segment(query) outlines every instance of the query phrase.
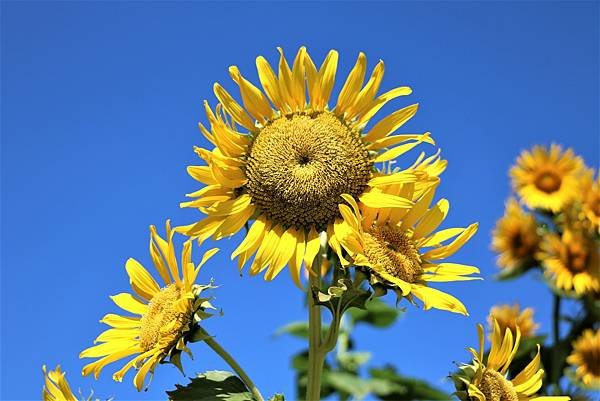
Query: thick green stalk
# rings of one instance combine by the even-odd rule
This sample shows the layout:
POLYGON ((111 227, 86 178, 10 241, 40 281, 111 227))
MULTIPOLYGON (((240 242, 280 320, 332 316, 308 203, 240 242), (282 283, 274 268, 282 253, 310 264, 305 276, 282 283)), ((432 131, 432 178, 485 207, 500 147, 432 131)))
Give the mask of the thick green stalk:
POLYGON ((313 288, 320 289, 321 283, 321 269, 322 253, 319 252, 312 267, 312 271, 309 275, 308 302, 309 320, 309 349, 308 378, 306 398, 307 401, 320 401, 321 378, 325 355, 321 349, 321 307, 316 302, 312 290, 313 288))
POLYGON ((256 400, 257 401, 264 401, 264 399, 256 386, 250 378, 242 368, 232 356, 221 346, 215 341, 213 337, 208 334, 204 329, 200 327, 200 330, 207 336, 204 340, 208 346, 220 356, 235 372, 245 384, 251 392, 256 400))

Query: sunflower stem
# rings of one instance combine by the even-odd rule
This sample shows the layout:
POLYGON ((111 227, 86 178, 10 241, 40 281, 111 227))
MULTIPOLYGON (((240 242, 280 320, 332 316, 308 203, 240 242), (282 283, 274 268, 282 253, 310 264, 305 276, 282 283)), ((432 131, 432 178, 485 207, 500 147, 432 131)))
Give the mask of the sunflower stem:
POLYGON ((558 347, 560 340, 560 310, 561 298, 558 294, 553 294, 553 308, 552 323, 553 345, 554 351, 552 354, 552 362, 551 367, 552 371, 551 378, 552 382, 556 387, 558 384, 558 377, 561 376, 556 373, 559 368, 560 362, 560 354, 558 351, 558 347))
POLYGON ((309 275, 308 301, 309 321, 309 340, 308 373, 306 401, 319 401, 320 397, 321 379, 325 356, 321 348, 322 339, 321 334, 321 314, 320 305, 317 304, 313 290, 320 291, 321 283, 321 269, 322 253, 318 252, 309 275))
POLYGON ((256 401, 264 401, 264 399, 256 386, 250 378, 242 368, 232 356, 219 344, 215 340, 212 336, 201 327, 199 329, 206 337, 204 340, 208 346, 220 356, 235 372, 244 383, 253 395, 256 401))

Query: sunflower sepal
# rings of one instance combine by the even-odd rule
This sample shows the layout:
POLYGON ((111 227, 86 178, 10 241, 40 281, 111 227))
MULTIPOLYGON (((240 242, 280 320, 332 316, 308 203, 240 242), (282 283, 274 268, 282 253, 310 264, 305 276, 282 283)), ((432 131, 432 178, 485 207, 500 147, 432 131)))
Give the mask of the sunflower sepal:
POLYGON ((372 297, 373 293, 360 287, 355 287, 351 279, 345 278, 337 279, 337 285, 333 285, 328 288, 326 294, 313 286, 312 292, 317 304, 325 307, 330 310, 333 316, 341 315, 350 308, 354 307, 365 310, 367 301, 372 297))

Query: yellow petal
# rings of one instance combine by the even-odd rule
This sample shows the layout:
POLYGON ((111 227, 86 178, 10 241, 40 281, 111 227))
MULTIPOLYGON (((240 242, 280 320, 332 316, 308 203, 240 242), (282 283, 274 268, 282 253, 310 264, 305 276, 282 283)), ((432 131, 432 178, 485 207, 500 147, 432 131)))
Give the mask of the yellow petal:
POLYGON ((422 137, 417 140, 410 143, 405 144, 394 147, 377 156, 374 161, 377 163, 392 160, 411 150, 418 145, 425 141, 429 137, 429 133, 425 133, 422 137))
POLYGON ((449 203, 446 199, 442 199, 437 202, 435 206, 429 209, 423 216, 415 227, 414 235, 413 238, 416 239, 422 238, 426 236, 436 229, 446 217, 448 213, 449 209, 449 203))
POLYGON ((405 198, 398 196, 388 194, 384 193, 378 193, 369 191, 362 194, 359 198, 360 201, 368 207, 373 208, 402 208, 407 209, 413 207, 413 202, 405 198))
POLYGON ((215 82, 214 87, 214 92, 219 101, 223 106, 226 111, 230 114, 235 121, 250 131, 254 131, 255 127, 254 123, 245 111, 231 96, 222 86, 215 82))
POLYGON ((389 185, 402 184, 416 181, 417 177, 414 173, 405 171, 395 173, 380 175, 373 178, 369 180, 368 185, 372 187, 384 187, 389 185))
POLYGON ((423 256, 426 259, 433 259, 431 260, 441 259, 445 258, 453 254, 465 244, 476 232, 478 227, 478 223, 473 223, 468 227, 453 241, 449 244, 438 248, 433 249, 425 253, 423 256))
POLYGON ((271 280, 278 275, 280 271, 281 271, 294 255, 296 248, 296 239, 292 232, 288 228, 281 236, 276 246, 276 253, 270 266, 265 275, 265 280, 271 280))
POLYGON ((262 123, 264 123, 273 116, 273 111, 267 99, 259 89, 243 77, 236 66, 230 66, 229 71, 230 75, 240 88, 241 97, 245 108, 251 115, 255 119, 262 123))
POLYGON ((283 111, 284 107, 282 99, 280 93, 278 80, 270 65, 263 56, 259 56, 256 60, 256 65, 260 82, 264 89, 268 97, 278 110, 283 111))
POLYGON ((310 230, 306 238, 306 245, 304 258, 304 262, 307 269, 312 269, 313 262, 320 249, 320 242, 319 233, 312 227, 310 230))
POLYGON ((128 293, 121 293, 110 297, 117 306, 128 312, 141 315, 145 314, 147 312, 148 306, 137 299, 128 293))
POLYGON ((383 94, 377 98, 370 102, 361 110, 356 114, 360 115, 360 116, 356 123, 357 126, 364 126, 388 101, 392 100, 397 97, 411 94, 412 92, 411 88, 407 87, 399 87, 391 90, 383 94))
POLYGON ((339 94, 335 111, 339 115, 343 115, 348 107, 351 105, 358 95, 364 81, 366 70, 366 58, 364 53, 360 52, 355 65, 349 74, 346 81, 339 94))
POLYGON ((154 279, 142 265, 133 258, 129 258, 126 263, 126 270, 130 278, 130 283, 137 294, 149 301, 154 295, 160 291, 160 288, 154 279))
POLYGON ((424 309, 427 310, 431 308, 435 308, 465 315, 468 315, 466 308, 459 300, 452 296, 436 289, 413 283, 411 292, 424 303, 424 309))
POLYGON ((395 131, 416 114, 419 104, 414 104, 401 109, 400 109, 384 118, 380 121, 365 135, 364 140, 367 142, 372 142, 385 137, 395 131))

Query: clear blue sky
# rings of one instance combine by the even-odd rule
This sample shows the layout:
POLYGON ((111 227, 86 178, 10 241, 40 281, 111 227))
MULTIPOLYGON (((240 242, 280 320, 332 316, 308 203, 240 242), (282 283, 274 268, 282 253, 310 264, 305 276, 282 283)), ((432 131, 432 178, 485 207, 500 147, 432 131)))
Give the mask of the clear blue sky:
MULTIPOLYGON (((160 366, 148 394, 137 394, 128 376, 123 384, 112 382, 110 367, 97 382, 78 375, 84 363, 77 356, 105 328, 97 320, 115 308, 107 296, 129 289, 123 262, 130 256, 148 264, 148 224, 162 225, 168 216, 177 224, 189 223, 199 214, 177 207, 184 194, 198 188, 185 171, 186 165, 198 163, 192 145, 208 145, 195 126, 203 118, 202 99, 213 101, 212 84, 218 80, 233 90, 226 68, 234 63, 255 82, 254 58, 261 54, 276 62, 276 45, 291 53, 304 44, 319 62, 331 47, 340 51, 340 74, 349 71, 359 51, 365 51, 371 67, 381 58, 387 63, 382 90, 409 84, 415 93, 393 103, 393 108, 420 101, 422 107, 405 131, 432 131, 450 164, 438 194, 449 199, 452 206, 447 227, 480 221, 480 232, 453 260, 478 265, 487 281, 440 285, 465 301, 471 317, 413 308, 394 326, 382 332, 360 327, 356 332, 359 347, 373 351, 373 364, 394 363, 406 374, 422 377, 451 390, 443 380, 455 362, 469 358, 464 346, 476 344, 475 326, 495 303, 517 301, 535 308, 543 330, 549 330, 550 295, 535 276, 509 283, 494 283, 495 255, 489 250, 490 232, 509 192, 507 170, 521 150, 537 143, 558 142, 572 147, 591 165, 598 165, 599 101, 599 2, 531 2, 307 3, 19 2, 2 2, 2 156, 1 399, 39 399, 42 383, 41 364, 62 364, 74 388, 120 399, 164 399, 163 391, 184 378, 171 366, 160 366)), ((215 304, 226 312, 205 326, 245 366, 265 393, 284 392, 293 400, 293 378, 289 357, 304 345, 295 339, 271 336, 284 323, 305 318, 301 295, 285 273, 269 284, 260 277, 240 276, 228 257, 239 237, 217 243, 222 251, 199 277, 219 283, 215 304)), ((193 344, 196 361, 183 360, 189 372, 226 367, 202 344, 193 344)))

